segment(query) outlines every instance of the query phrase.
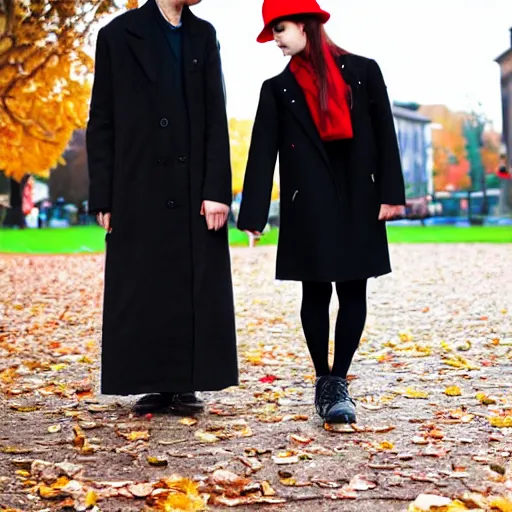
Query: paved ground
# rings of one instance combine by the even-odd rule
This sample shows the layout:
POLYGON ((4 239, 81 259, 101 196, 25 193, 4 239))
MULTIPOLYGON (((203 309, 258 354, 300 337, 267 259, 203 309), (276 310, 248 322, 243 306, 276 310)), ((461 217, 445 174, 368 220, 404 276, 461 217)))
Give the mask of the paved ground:
POLYGON ((201 510, 199 492, 210 495, 210 508, 224 511, 237 504, 241 510, 326 511, 404 511, 420 494, 431 493, 450 498, 463 498, 467 506, 506 506, 499 501, 512 492, 510 456, 512 447, 512 411, 511 245, 393 245, 394 274, 370 282, 368 323, 352 373, 352 393, 358 402, 359 426, 336 433, 325 429, 313 411, 313 374, 299 325, 299 285, 273 281, 275 251, 271 248, 233 250, 233 260, 241 370, 241 387, 206 397, 209 410, 196 421, 169 416, 137 419, 129 415, 130 400, 96 396, 103 256, 33 257, 0 257, 0 479, 0 510, 79 510, 98 502, 96 510, 144 511, 152 504, 156 510, 201 510), (170 480, 171 475, 180 475, 186 480, 170 480))

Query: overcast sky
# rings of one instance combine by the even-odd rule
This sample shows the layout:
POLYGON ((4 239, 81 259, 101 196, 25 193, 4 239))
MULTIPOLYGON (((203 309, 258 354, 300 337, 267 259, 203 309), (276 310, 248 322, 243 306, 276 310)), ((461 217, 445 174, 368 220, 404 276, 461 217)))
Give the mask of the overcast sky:
MULTIPOLYGON (((511 46, 509 29, 512 25, 512 0, 320 0, 320 6, 333 14, 326 26, 328 32, 338 45, 351 52, 376 59, 382 68, 391 98, 395 100, 423 103, 443 103, 454 109, 471 109, 482 103, 482 108, 494 122, 497 129, 501 129, 501 106, 499 66, 493 60, 511 46)), ((288 62, 273 43, 259 44, 255 40, 262 27, 261 0, 204 0, 192 9, 195 14, 212 22, 216 27, 220 43, 228 97, 228 115, 240 118, 254 118, 261 84, 265 79, 279 73, 288 62)))

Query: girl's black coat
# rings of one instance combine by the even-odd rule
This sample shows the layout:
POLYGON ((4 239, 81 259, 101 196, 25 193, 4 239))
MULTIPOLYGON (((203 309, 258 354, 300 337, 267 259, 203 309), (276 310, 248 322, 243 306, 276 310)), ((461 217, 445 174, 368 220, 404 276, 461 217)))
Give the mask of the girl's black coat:
POLYGON ((373 60, 347 53, 338 58, 340 70, 351 91, 351 114, 354 136, 348 144, 345 169, 333 169, 324 144, 312 119, 303 93, 288 66, 281 74, 263 83, 253 131, 238 223, 239 229, 261 231, 267 222, 276 157, 279 152, 280 200, 280 227, 276 278, 284 280, 337 282, 382 275, 391 272, 385 222, 377 220, 380 204, 405 205, 404 183, 395 128, 386 86, 378 64, 373 60))

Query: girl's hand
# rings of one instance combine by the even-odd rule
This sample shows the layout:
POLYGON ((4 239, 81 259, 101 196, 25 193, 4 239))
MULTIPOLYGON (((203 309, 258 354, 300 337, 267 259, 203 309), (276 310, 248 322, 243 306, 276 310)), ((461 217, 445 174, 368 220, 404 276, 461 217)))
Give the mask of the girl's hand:
POLYGON ((394 205, 382 204, 380 208, 379 216, 379 220, 390 220, 404 217, 405 213, 405 206, 401 205, 394 205))

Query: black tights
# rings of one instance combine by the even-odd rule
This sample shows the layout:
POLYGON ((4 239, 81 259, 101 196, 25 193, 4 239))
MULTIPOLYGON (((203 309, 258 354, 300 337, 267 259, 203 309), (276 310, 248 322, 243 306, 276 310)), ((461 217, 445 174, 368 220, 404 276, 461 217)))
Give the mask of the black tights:
POLYGON ((332 294, 332 284, 324 282, 303 282, 303 294, 301 312, 301 320, 309 351, 318 377, 331 374, 340 377, 345 378, 359 344, 366 320, 366 291, 367 279, 351 281, 336 284, 336 290, 340 304, 335 327, 335 342, 334 363, 331 371, 329 368, 328 357, 330 322, 329 324, 329 307, 332 294))

